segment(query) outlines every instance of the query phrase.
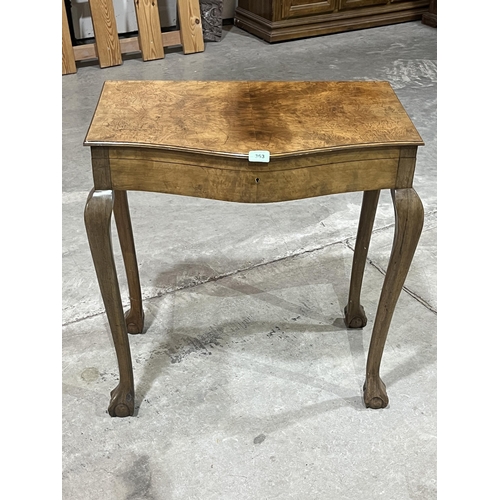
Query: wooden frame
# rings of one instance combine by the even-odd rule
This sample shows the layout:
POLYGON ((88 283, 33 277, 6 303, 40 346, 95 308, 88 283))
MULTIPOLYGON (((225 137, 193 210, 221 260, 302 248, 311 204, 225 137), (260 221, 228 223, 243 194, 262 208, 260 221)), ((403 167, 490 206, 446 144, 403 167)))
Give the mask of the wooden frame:
POLYGON ((120 39, 118 35, 112 0, 89 0, 95 39, 95 43, 73 46, 71 40, 68 24, 64 0, 62 4, 62 75, 76 73, 76 61, 88 60, 97 58, 101 69, 122 64, 122 53, 141 52, 144 61, 162 59, 164 55, 163 47, 182 45, 184 54, 189 54, 204 51, 204 45, 199 0, 177 0, 180 30, 162 33, 160 24, 158 6, 157 2, 153 0, 136 0, 135 5, 138 27, 138 36, 124 39, 120 39))

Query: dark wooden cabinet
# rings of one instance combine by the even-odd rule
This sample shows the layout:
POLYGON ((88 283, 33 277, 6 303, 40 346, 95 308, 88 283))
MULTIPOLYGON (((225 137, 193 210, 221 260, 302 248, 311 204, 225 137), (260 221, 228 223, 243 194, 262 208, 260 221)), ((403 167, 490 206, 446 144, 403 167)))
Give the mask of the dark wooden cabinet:
POLYGON ((335 9, 336 0, 282 0, 281 5, 281 17, 284 19, 307 16, 315 14, 320 14, 333 12, 335 9))
POLYGON ((275 42, 373 27, 422 19, 422 15, 429 11, 430 0, 238 0, 238 5, 235 12, 235 25, 269 42, 275 42))
POLYGON ((384 5, 388 3, 387 0, 339 0, 339 10, 349 10, 355 8, 371 6, 376 5, 384 5))
POLYGON ((424 13, 422 20, 423 24, 425 24, 435 28, 437 28, 437 0, 431 0, 428 12, 424 13))

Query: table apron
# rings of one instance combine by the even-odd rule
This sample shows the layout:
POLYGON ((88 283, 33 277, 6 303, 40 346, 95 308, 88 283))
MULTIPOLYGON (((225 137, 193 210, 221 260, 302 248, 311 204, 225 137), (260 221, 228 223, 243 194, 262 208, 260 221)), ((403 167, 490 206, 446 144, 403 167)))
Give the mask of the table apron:
POLYGON ((112 188, 118 190, 132 190, 157 192, 244 203, 262 203, 286 201, 339 193, 395 188, 399 163, 399 159, 388 159, 366 160, 358 162, 346 162, 285 170, 272 170, 264 171, 260 169, 233 170, 148 160, 140 162, 140 166, 136 160, 110 160, 111 180, 112 188))
POLYGON ((359 162, 347 162, 283 170, 270 170, 266 171, 259 169, 232 170, 201 166, 154 161, 141 162, 140 169, 135 160, 120 160, 116 162, 110 159, 112 189, 123 190, 135 190, 167 193, 227 201, 250 203, 261 203, 285 201, 339 193, 380 189, 395 187, 399 160, 391 159, 366 160, 359 162))

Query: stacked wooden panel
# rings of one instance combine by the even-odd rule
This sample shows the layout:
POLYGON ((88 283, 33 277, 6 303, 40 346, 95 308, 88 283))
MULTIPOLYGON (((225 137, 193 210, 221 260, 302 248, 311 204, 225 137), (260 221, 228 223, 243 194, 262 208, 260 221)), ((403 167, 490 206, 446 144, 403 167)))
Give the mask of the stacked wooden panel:
POLYGON ((140 51, 144 61, 164 58, 164 47, 178 45, 182 45, 185 54, 204 51, 204 45, 199 0, 177 0, 180 30, 162 33, 161 29, 157 0, 134 0, 138 27, 138 37, 119 39, 112 0, 89 0, 89 3, 94 31, 95 43, 76 46, 72 46, 68 24, 65 5, 63 0, 62 5, 63 9, 62 13, 63 17, 62 33, 63 37, 62 56, 63 75, 76 72, 76 61, 98 58, 101 69, 122 64, 122 54, 140 51))

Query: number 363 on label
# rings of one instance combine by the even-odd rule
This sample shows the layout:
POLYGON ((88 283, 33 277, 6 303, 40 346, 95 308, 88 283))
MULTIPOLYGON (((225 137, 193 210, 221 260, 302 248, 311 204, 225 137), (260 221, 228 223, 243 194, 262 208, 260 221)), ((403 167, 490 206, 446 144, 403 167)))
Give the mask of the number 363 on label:
POLYGON ((270 160, 270 153, 269 151, 261 150, 256 150, 254 151, 250 151, 248 156, 249 160, 249 162, 259 162, 268 163, 270 160))

